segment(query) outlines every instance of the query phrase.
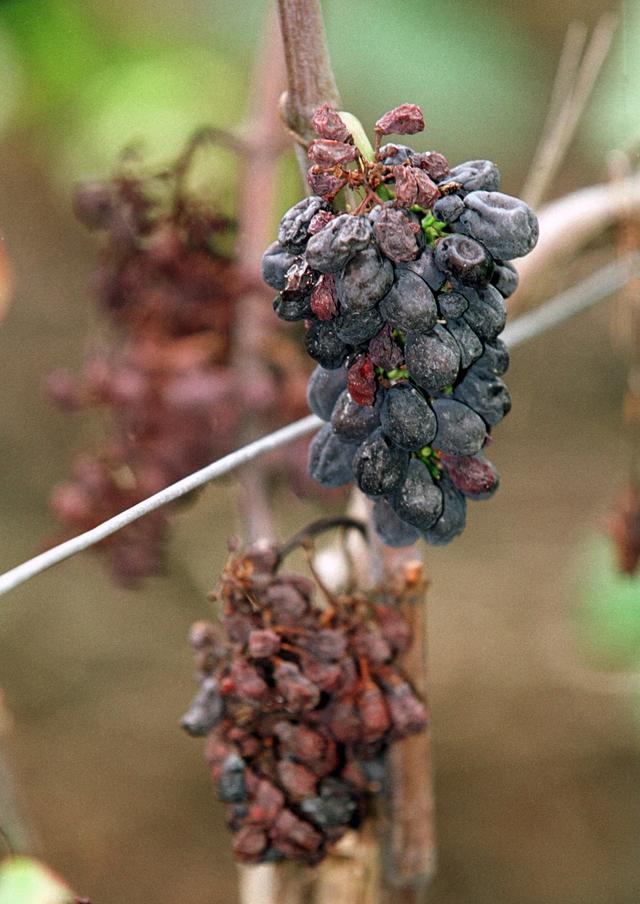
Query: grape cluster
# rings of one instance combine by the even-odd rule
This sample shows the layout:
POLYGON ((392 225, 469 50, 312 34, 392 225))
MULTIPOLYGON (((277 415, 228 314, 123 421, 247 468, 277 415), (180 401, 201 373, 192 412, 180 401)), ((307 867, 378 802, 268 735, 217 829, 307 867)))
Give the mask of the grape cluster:
MULTIPOLYGON (((106 419, 104 440, 99 450, 81 453, 73 463, 71 477, 54 488, 50 504, 70 535, 87 530, 228 452, 240 442, 246 413, 259 413, 273 428, 304 414, 307 361, 293 337, 284 337, 278 329, 269 331, 264 345, 264 380, 239 385, 232 351, 238 299, 247 288, 246 276, 229 251, 235 237, 235 226, 185 190, 182 157, 170 168, 159 173, 146 170, 142 164, 131 161, 109 180, 85 183, 76 190, 75 210, 82 223, 100 234, 101 250, 92 285, 103 313, 114 332, 89 353, 78 377, 64 368, 48 375, 48 395, 66 411, 99 409, 106 419)), ((163 568, 169 513, 165 507, 115 534, 100 545, 117 580, 128 585, 163 568)), ((304 473, 307 452, 299 447, 286 449, 271 472, 304 473)))
POLYGON ((263 278, 279 293, 273 304, 279 318, 306 321, 305 349, 318 364, 307 387, 310 409, 328 423, 311 442, 309 473, 326 488, 353 482, 374 501, 374 524, 383 541, 392 546, 409 545, 421 537, 431 544, 446 544, 465 528, 466 500, 488 498, 498 486, 498 473, 483 453, 492 429, 511 408, 511 399, 502 378, 509 364, 508 351, 499 338, 506 319, 505 300, 515 291, 519 277, 510 260, 528 254, 538 239, 537 217, 523 201, 499 192, 499 169, 488 160, 472 160, 451 168, 442 154, 432 151, 418 153, 404 144, 380 144, 384 134, 412 134, 425 128, 420 108, 405 103, 377 121, 375 150, 358 149, 342 118, 327 104, 316 111, 313 124, 320 138, 309 145, 309 184, 314 192, 283 215, 277 239, 263 256, 263 278), (345 197, 347 212, 336 210, 335 196, 345 197))
POLYGON ((314 865, 326 855, 328 847, 363 818, 370 796, 381 789, 384 776, 383 755, 390 742, 425 728, 426 710, 396 663, 397 656, 411 646, 411 627, 388 596, 379 601, 357 594, 335 598, 322 608, 314 603, 315 582, 297 574, 278 573, 279 556, 274 546, 256 544, 243 555, 232 555, 224 571, 220 595, 223 611, 220 627, 203 621, 193 625, 190 640, 196 656, 200 688, 181 724, 189 734, 207 736, 206 754, 219 799, 226 803, 227 823, 233 834, 233 851, 240 861, 254 863, 291 859, 314 865))

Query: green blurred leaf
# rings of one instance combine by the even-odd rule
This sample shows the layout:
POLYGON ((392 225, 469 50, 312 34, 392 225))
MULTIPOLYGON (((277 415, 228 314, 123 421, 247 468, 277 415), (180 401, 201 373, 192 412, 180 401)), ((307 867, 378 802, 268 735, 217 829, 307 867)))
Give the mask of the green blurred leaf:
POLYGON ((590 541, 581 567, 578 586, 580 602, 578 609, 578 628, 588 653, 617 667, 634 665, 640 662, 640 579, 621 574, 616 569, 612 543, 607 538, 599 537, 590 541))
POLYGON ((49 869, 34 859, 25 857, 12 857, 0 864, 0 904, 72 904, 76 897, 69 887, 49 869))
POLYGON ((20 57, 27 83, 25 108, 22 113, 30 116, 49 110, 75 89, 105 59, 109 49, 104 35, 100 35, 89 11, 75 0, 5 0, 0 5, 0 22, 11 37, 20 57))

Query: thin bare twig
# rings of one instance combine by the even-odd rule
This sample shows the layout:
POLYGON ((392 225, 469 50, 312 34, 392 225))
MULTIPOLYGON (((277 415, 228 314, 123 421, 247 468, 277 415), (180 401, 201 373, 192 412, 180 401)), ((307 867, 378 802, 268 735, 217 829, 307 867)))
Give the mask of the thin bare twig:
POLYGON ((538 286, 559 262, 575 255, 591 241, 604 233, 608 228, 633 212, 640 213, 640 174, 636 173, 632 177, 613 182, 603 183, 577 190, 544 206, 538 213, 540 236, 538 243, 530 254, 518 261, 518 270, 520 277, 520 288, 509 304, 512 311, 518 303, 518 299, 527 295, 538 286))
POLYGON ((535 207, 541 201, 554 178, 566 154, 611 46, 618 22, 617 16, 607 12, 601 17, 593 31, 591 39, 581 59, 586 37, 586 31, 581 23, 572 23, 568 29, 556 76, 549 109, 542 136, 521 196, 535 207))

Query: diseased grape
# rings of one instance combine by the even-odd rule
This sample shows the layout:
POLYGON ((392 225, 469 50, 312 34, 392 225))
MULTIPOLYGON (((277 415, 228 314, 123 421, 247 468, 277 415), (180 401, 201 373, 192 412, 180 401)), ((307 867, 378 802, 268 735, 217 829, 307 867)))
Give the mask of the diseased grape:
POLYGON ((373 229, 367 217, 342 214, 329 222, 326 226, 310 238, 307 245, 305 255, 310 266, 314 269, 321 272, 336 272, 342 269, 353 255, 367 247, 371 239, 373 229))
POLYGON ((442 513, 434 525, 422 533, 423 538, 431 545, 446 545, 463 531, 466 521, 466 503, 465 498, 447 477, 443 476, 439 482, 439 487, 442 495, 443 503, 442 513))
POLYGON ((462 291, 469 303, 467 309, 463 315, 464 319, 479 338, 485 341, 492 341, 497 337, 504 327, 506 320, 506 308, 504 300, 498 291, 490 285, 482 289, 475 289, 467 288, 462 291))
POLYGON ((472 366, 463 379, 456 387, 454 393, 455 397, 470 407, 482 417, 487 424, 494 426, 511 410, 511 398, 506 386, 498 376, 492 376, 472 366))
POLYGON ((338 297, 341 305, 352 313, 362 312, 372 307, 386 295, 393 283, 394 274, 392 264, 388 261, 383 259, 374 245, 370 246, 356 253, 347 263, 337 285, 338 297))
POLYGON ((493 261, 483 246, 479 243, 462 235, 455 234, 439 239, 435 249, 435 263, 440 269, 449 274, 456 280, 471 286, 480 287, 488 284, 493 270, 493 261))
POLYGON ((384 324, 384 319, 378 307, 374 307, 362 312, 346 311, 337 317, 335 321, 336 334, 341 340, 349 345, 356 346, 369 341, 377 335, 384 324))
POLYGON ((395 282, 380 304, 380 312, 383 318, 390 323, 392 327, 396 327, 404 332, 428 332, 436 324, 438 313, 434 296, 426 283, 414 273, 408 270, 399 270, 395 282))
POLYGON ((349 348, 338 336, 335 321, 313 321, 305 334, 305 346, 309 355, 323 367, 330 370, 339 368, 344 364, 349 352, 349 348))
POLYGON ((509 262, 502 262, 496 261, 493 274, 491 280, 492 285, 494 285, 505 299, 510 297, 517 289, 519 282, 519 275, 514 265, 509 262))
POLYGON ((380 413, 380 421, 383 431, 399 448, 414 451, 430 445, 436 433, 437 425, 434 412, 425 398, 416 388, 407 383, 400 383, 391 387, 386 394, 380 413))
POLYGON ((378 535, 386 545, 397 548, 411 545, 417 541, 420 535, 419 530, 401 519, 396 513, 387 499, 376 499, 373 507, 372 516, 374 527, 378 535))
MULTIPOLYGON (((511 260, 530 251, 539 234, 536 217, 524 202, 499 192, 500 172, 493 162, 477 158, 452 167, 437 151, 417 152, 407 145, 389 142, 367 157, 359 152, 336 110, 325 104, 315 116, 321 140, 310 143, 314 163, 310 178, 325 205, 308 218, 314 201, 303 202, 285 216, 289 245, 274 243, 264 255, 265 276, 282 292, 275 305, 283 318, 307 320, 306 347, 323 367, 349 371, 345 390, 342 376, 332 382, 317 369, 310 380, 309 399, 312 410, 329 419, 336 436, 360 447, 353 461, 355 481, 364 493, 376 499, 373 524, 385 543, 402 545, 414 542, 419 530, 428 542, 443 545, 463 530, 466 498, 485 498, 499 485, 495 467, 480 454, 490 430, 510 410, 511 398, 501 378, 509 366, 509 354, 499 336, 506 322, 506 300, 517 288, 519 278, 511 260), (353 213, 341 213, 332 203, 338 189, 348 183, 358 197, 353 213), (310 284, 313 293, 310 313, 308 298, 310 284)), ((422 112, 415 105, 404 104, 378 120, 375 143, 391 129, 409 134, 423 126, 422 112)), ((336 723, 350 738, 358 729, 352 705, 345 703, 336 723)))
POLYGON ((455 339, 460 349, 461 360, 460 365, 462 369, 466 369, 477 359, 483 354, 483 347, 482 343, 478 337, 464 320, 460 319, 449 319, 447 322, 447 329, 455 339))
POLYGON ((327 370, 318 365, 311 374, 307 387, 307 399, 310 410, 323 420, 329 421, 336 401, 341 392, 346 388, 347 372, 345 368, 340 368, 332 370, 327 370))
POLYGON ((489 498, 497 489, 499 485, 499 477, 495 466, 482 455, 466 456, 450 455, 442 453, 441 459, 454 486, 467 497, 477 500, 489 498))
POLYGON ((405 359, 411 378, 422 388, 431 392, 439 391, 452 384, 457 377, 460 365, 460 352, 457 342, 442 326, 438 325, 429 333, 411 333, 406 336, 405 351, 405 359))
POLYGON ((271 244, 264 253, 262 258, 261 267, 262 277, 267 284, 278 291, 282 290, 285 285, 285 274, 295 261, 295 255, 287 251, 280 243, 276 241, 271 244))
POLYGON ((309 471, 313 478, 324 487, 335 488, 349 484, 353 479, 352 463, 357 449, 357 445, 343 441, 334 432, 331 425, 327 424, 316 434, 309 447, 309 471))
POLYGON ((458 195, 453 194, 446 195, 437 200, 433 207, 433 213, 437 220, 447 223, 454 223, 465 209, 464 201, 458 195))
POLYGON ((453 399, 445 398, 432 400, 432 405, 437 421, 437 431, 433 441, 433 447, 444 452, 459 455, 472 455, 478 452, 482 447, 486 438, 486 427, 482 418, 471 408, 453 399))
POLYGON ((405 270, 411 271, 421 277, 433 292, 438 291, 444 285, 446 278, 446 274, 438 268, 435 262, 433 249, 429 247, 421 251, 420 255, 416 259, 397 263, 396 270, 399 273, 405 270))
POLYGON ((334 430, 339 437, 350 442, 361 442, 380 425, 380 410, 384 393, 379 389, 374 406, 361 406, 352 399, 346 389, 339 396, 334 408, 331 420, 331 424, 334 430))
POLYGON ((414 457, 410 461, 405 479, 397 491, 390 498, 391 505, 398 516, 404 521, 422 531, 431 527, 441 515, 443 508, 443 499, 439 484, 434 482, 425 464, 414 457))
POLYGON ((445 181, 459 182, 467 193, 479 190, 496 191, 500 184, 500 174, 496 165, 489 160, 473 160, 458 165, 452 168, 445 181))
POLYGON ((465 312, 468 307, 469 301, 459 292, 451 291, 453 292, 440 292, 437 297, 438 308, 441 316, 448 320, 450 318, 457 319, 465 312))
POLYGON ((457 230, 464 232, 483 244, 494 258, 509 260, 526 255, 536 244, 539 232, 538 222, 534 213, 524 201, 496 191, 473 191, 464 198, 465 208, 457 223, 457 230))
POLYGON ((287 251, 298 253, 303 250, 309 237, 308 227, 315 215, 320 211, 329 209, 327 203, 320 197, 312 195, 302 199, 285 213, 280 223, 278 234, 278 241, 287 251))
POLYGON ((395 446, 381 430, 377 429, 360 445, 354 459, 353 468, 356 481, 361 491, 367 495, 376 497, 386 495, 394 491, 404 479, 408 465, 409 457, 407 452, 395 446))

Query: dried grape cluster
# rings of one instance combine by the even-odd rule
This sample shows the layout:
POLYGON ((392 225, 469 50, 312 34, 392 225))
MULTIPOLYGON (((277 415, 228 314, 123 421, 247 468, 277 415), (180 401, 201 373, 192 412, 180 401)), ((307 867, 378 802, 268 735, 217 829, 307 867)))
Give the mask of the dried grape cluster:
POLYGON ((224 607, 220 626, 205 621, 193 625, 190 640, 195 652, 200 688, 181 724, 192 735, 207 735, 206 754, 219 799, 225 802, 236 858, 253 864, 287 858, 315 865, 326 855, 328 846, 363 818, 370 795, 381 789, 384 773, 382 757, 390 742, 425 728, 427 712, 395 661, 412 643, 411 628, 396 606, 386 599, 379 603, 361 594, 342 595, 321 608, 314 601, 315 582, 297 574, 278 573, 279 556, 275 546, 255 545, 243 555, 232 555, 224 571, 219 597, 224 607))
POLYGON ((484 499, 498 487, 498 473, 482 453, 492 429, 511 408, 511 399, 502 378, 509 364, 508 351, 499 338, 506 319, 505 301, 517 288, 518 276, 510 260, 528 254, 538 239, 537 217, 523 201, 499 192, 499 169, 488 160, 473 160, 452 168, 437 151, 418 152, 402 144, 379 145, 384 134, 415 134, 425 127, 420 107, 407 104, 387 113, 376 124, 376 149, 359 148, 340 115, 326 104, 315 112, 314 127, 321 137, 309 145, 311 195, 283 215, 277 239, 263 256, 263 278, 279 293, 273 305, 280 319, 306 322, 305 347, 318 364, 309 381, 308 399, 311 410, 328 423, 311 442, 309 472, 324 487, 338 487, 353 481, 374 501, 374 524, 383 541, 392 546, 408 545, 421 537, 435 545, 446 544, 464 529, 467 499, 484 499), (333 201, 339 195, 347 200, 348 210, 340 213, 333 201))
MULTIPOLYGON (((88 355, 78 378, 64 368, 51 374, 47 382, 48 395, 64 409, 72 411, 100 408, 108 417, 105 441, 98 451, 77 456, 70 479, 54 488, 51 508, 70 534, 86 530, 228 452, 239 443, 246 412, 258 412, 275 428, 305 413, 306 360, 293 337, 284 337, 278 329, 271 331, 264 344, 264 380, 240 386, 233 365, 233 334, 236 327, 236 302, 248 285, 230 250, 235 238, 235 225, 217 214, 207 202, 199 201, 185 188, 185 167, 192 145, 173 167, 160 173, 147 171, 137 162, 130 162, 109 181, 82 184, 75 195, 75 212, 84 225, 100 233, 102 249, 93 278, 94 291, 113 331, 88 355)), ((163 567, 169 512, 166 506, 115 534, 100 544, 117 579, 130 585, 163 567)), ((304 472, 299 447, 286 450, 275 464, 276 471, 286 461, 288 473, 304 472)))

